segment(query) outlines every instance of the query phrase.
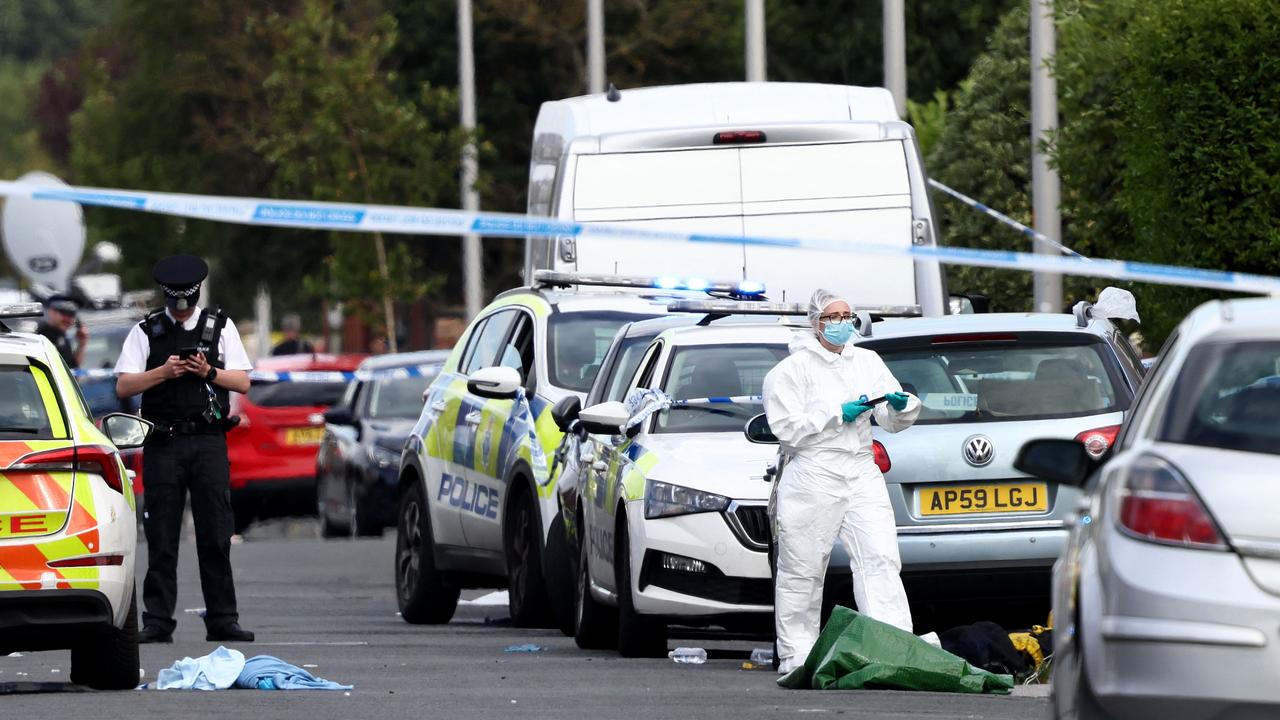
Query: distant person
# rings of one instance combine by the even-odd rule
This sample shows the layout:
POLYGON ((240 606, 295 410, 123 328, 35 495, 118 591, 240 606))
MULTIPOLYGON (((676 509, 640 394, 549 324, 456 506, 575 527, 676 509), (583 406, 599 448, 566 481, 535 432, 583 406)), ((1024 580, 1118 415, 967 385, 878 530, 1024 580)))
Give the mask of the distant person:
POLYGON ((282 318, 281 327, 285 339, 274 348, 271 353, 274 356, 300 354, 311 354, 315 352, 314 347, 307 341, 300 338, 301 322, 300 316, 295 313, 289 313, 282 318))
POLYGON ((382 334, 374 337, 369 341, 368 348, 369 354, 376 355, 383 354, 388 351, 388 344, 386 338, 382 334))
POLYGON ((53 344, 68 366, 74 369, 80 367, 84 359, 87 346, 88 332, 77 318, 79 303, 69 296, 60 294, 49 298, 45 304, 45 318, 38 323, 36 332, 48 338, 53 344), (76 346, 73 351, 68 334, 74 325, 75 331, 76 346))

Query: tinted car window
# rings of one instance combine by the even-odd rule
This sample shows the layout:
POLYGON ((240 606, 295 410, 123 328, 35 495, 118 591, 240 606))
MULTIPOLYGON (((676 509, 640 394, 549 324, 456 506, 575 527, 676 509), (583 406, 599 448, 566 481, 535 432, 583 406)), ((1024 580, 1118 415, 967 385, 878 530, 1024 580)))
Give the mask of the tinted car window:
POLYGON ((1280 454, 1280 341, 1205 344, 1192 349, 1172 390, 1158 439, 1169 442, 1269 454, 1280 454))
POLYGON ((105 368, 113 368, 122 350, 124 342, 132 328, 132 324, 124 327, 90 328, 82 367, 86 369, 105 368))
POLYGON ((337 404, 342 398, 347 388, 347 383, 311 382, 262 382, 252 384, 248 393, 249 401, 261 407, 297 407, 330 406, 337 404))
POLYGON ((1006 342, 971 344, 945 343, 931 346, 877 350, 903 389, 919 397, 924 405, 916 423, 979 422, 1044 419, 1091 415, 1127 409, 1129 396, 1116 374, 1118 370, 1103 358, 1113 358, 1100 343, 1074 344, 1006 342))
POLYGON ((0 367, 0 440, 53 439, 51 423, 36 380, 29 367, 9 367, 0 367))
MULTIPOLYGON (((712 398, 758 396, 762 393, 764 376, 788 354, 785 345, 743 345, 715 346, 678 348, 673 354, 664 385, 664 391, 676 401, 712 398)), ((749 419, 763 411, 762 402, 755 401, 744 403, 703 403, 669 410, 659 414, 654 432, 741 432, 749 419)))
POLYGON ((553 313, 548 323, 548 370, 553 385, 585 393, 589 390, 602 361, 619 329, 623 324, 644 319, 650 316, 615 312, 553 313))
POLYGON ((487 367, 493 366, 513 320, 518 316, 514 310, 503 310, 492 315, 479 325, 469 345, 460 372, 468 375, 487 367))
POLYGON ((634 376, 636 371, 653 336, 648 335, 623 339, 618 350, 618 358, 615 364, 602 401, 620 401, 625 397, 629 382, 634 376))
POLYGON ((421 412, 423 404, 423 394, 430 383, 431 378, 414 377, 377 381, 372 383, 369 392, 368 411, 367 416, 371 419, 413 419, 418 417, 421 412))

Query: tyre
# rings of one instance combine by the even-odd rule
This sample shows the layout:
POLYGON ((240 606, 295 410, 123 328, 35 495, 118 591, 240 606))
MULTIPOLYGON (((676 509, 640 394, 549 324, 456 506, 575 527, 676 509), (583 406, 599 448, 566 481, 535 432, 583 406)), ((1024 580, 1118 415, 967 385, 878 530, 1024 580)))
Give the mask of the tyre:
POLYGON ((401 499, 397 532, 395 575, 398 605, 403 619, 412 624, 447 624, 454 615, 461 589, 448 582, 434 567, 433 538, 430 525, 429 511, 421 483, 414 482, 406 491, 401 499))
MULTIPOLYGON (((589 591, 590 573, 588 561, 589 545, 583 533, 579 531, 579 548, 575 584, 575 598, 574 639, 579 648, 591 650, 612 649, 616 647, 617 635, 617 620, 616 611, 596 601, 589 591)), ((584 516, 580 511, 578 515, 580 524, 584 516)))
POLYGON ((129 608, 124 625, 120 628, 110 627, 94 634, 83 643, 72 648, 70 678, 72 683, 100 690, 132 690, 139 685, 139 656, 136 584, 129 599, 129 608))
MULTIPOLYGON (((317 514, 320 534, 323 539, 334 539, 346 537, 350 536, 350 528, 334 518, 327 507, 328 503, 323 500, 318 500, 317 505, 317 514)), ((317 497, 322 496, 317 490, 317 497)))
POLYGON ((520 628, 539 628, 550 627, 550 616, 542 567, 541 529, 531 495, 520 478, 511 482, 515 488, 511 507, 508 511, 504 535, 509 595, 509 608, 513 626, 520 628))
POLYGON ((361 537, 380 537, 382 533, 382 528, 372 516, 370 503, 361 501, 361 494, 357 489, 354 483, 349 486, 348 495, 349 521, 351 535, 361 537))
POLYGON ((552 618, 558 627, 565 636, 571 637, 575 636, 575 591, 576 579, 574 571, 574 562, 575 556, 562 513, 558 513, 553 520, 547 539, 544 557, 544 576, 546 580, 546 589, 552 618))
POLYGON ((629 540, 629 533, 625 516, 619 516, 616 533, 616 548, 614 561, 618 599, 617 640, 618 651, 625 658, 650 658, 665 657, 667 653, 667 625, 662 619, 639 614, 635 610, 632 595, 629 540))

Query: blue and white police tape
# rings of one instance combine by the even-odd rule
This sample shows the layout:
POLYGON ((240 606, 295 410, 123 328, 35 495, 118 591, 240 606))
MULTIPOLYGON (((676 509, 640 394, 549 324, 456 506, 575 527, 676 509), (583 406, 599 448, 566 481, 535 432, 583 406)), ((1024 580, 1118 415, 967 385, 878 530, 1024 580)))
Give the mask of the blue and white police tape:
MULTIPOLYGON (((280 382, 291 383, 341 383, 356 380, 393 380, 413 378, 431 378, 439 373, 441 365, 421 365, 361 371, 274 371, 252 370, 248 373, 251 382, 274 383, 280 382)), ((114 370, 104 369, 73 370, 73 376, 93 379, 114 377, 118 374, 114 370)))
POLYGON ((726 404, 749 405, 758 405, 763 402, 763 398, 760 394, 750 396, 722 396, 676 400, 671 401, 670 407, 675 408, 719 405, 726 404))
POLYGON ((1002 223, 1012 227, 1028 237, 1055 247, 1064 254, 1085 260, 1089 259, 1069 247, 998 211, 930 177, 928 181, 931 186, 948 195, 971 208, 983 213, 1002 223))
POLYGON ((902 256, 948 264, 1056 273, 1140 282, 1197 287, 1244 293, 1280 294, 1280 277, 1118 260, 1093 259, 968 248, 860 243, 799 236, 752 236, 692 233, 608 223, 584 223, 514 214, 473 212, 447 209, 293 201, 42 185, 24 182, 0 181, 0 196, 16 196, 171 215, 179 217, 254 225, 349 231, 452 236, 474 234, 502 237, 577 237, 622 238, 646 241, 751 245, 843 252, 865 255, 902 256))

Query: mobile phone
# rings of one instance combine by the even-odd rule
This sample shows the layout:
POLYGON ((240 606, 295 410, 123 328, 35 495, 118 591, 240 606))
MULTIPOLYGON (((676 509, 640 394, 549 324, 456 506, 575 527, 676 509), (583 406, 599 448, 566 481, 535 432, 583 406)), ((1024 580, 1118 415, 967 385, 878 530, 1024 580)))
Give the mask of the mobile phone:
POLYGON ((867 400, 860 399, 859 402, 864 405, 873 406, 882 403, 886 401, 887 397, 883 395, 881 396, 867 400))
POLYGON ((186 359, 194 356, 200 352, 199 348, 196 346, 189 346, 178 349, 178 357, 185 360, 186 359))

